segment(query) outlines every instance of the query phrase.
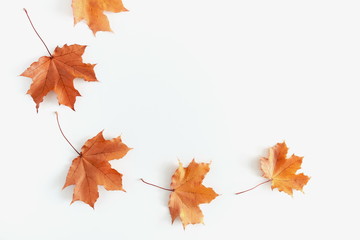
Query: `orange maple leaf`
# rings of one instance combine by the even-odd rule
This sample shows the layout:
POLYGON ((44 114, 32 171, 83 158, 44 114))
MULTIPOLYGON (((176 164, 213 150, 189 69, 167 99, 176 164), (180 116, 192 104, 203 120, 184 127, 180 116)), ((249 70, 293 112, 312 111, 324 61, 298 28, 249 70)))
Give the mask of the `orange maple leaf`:
POLYGON ((74 19, 74 23, 76 24, 80 21, 85 20, 90 29, 92 30, 94 35, 95 35, 97 31, 111 31, 108 19, 103 12, 105 11, 118 13, 119 12, 123 12, 128 11, 124 6, 121 0, 72 0, 72 4, 74 19))
POLYGON ((303 157, 300 157, 293 154, 290 158, 286 158, 288 150, 288 148, 285 142, 281 143, 277 143, 274 147, 269 148, 269 156, 266 158, 261 158, 260 162, 260 166, 263 173, 263 177, 270 179, 272 183, 272 189, 276 188, 280 191, 283 191, 288 194, 292 196, 293 194, 293 189, 302 191, 304 185, 306 185, 310 178, 302 173, 296 175, 296 173, 301 167, 303 157))
POLYGON ((65 184, 63 188, 71 185, 75 185, 72 203, 79 200, 88 204, 94 208, 94 204, 99 196, 98 189, 98 185, 102 185, 107 190, 120 190, 125 191, 122 186, 122 174, 111 168, 109 161, 112 160, 121 158, 126 155, 131 148, 129 148, 121 141, 120 137, 114 138, 110 140, 105 140, 101 131, 94 137, 86 142, 82 148, 82 151, 77 158, 74 159, 68 173, 65 184))
POLYGON ((177 169, 172 177, 171 188, 173 191, 170 196, 169 203, 168 203, 171 216, 173 222, 178 216, 181 220, 184 228, 189 224, 203 223, 203 214, 198 205, 205 203, 209 203, 219 195, 211 188, 208 188, 201 184, 205 176, 210 169, 209 166, 211 164, 203 163, 196 163, 193 159, 186 169, 179 161, 179 168, 177 169))
POLYGON ((69 107, 74 110, 74 106, 76 99, 80 94, 74 87, 73 79, 77 78, 81 78, 87 81, 97 81, 93 68, 94 68, 95 64, 86 64, 82 62, 82 54, 84 53, 86 46, 78 45, 65 45, 61 48, 57 47, 54 52, 50 57, 46 56, 41 57, 38 61, 31 64, 31 66, 24 71, 21 76, 32 78, 33 81, 27 93, 31 95, 36 104, 36 108, 38 112, 39 105, 43 100, 43 99, 50 91, 54 91, 57 95, 58 102, 69 107))

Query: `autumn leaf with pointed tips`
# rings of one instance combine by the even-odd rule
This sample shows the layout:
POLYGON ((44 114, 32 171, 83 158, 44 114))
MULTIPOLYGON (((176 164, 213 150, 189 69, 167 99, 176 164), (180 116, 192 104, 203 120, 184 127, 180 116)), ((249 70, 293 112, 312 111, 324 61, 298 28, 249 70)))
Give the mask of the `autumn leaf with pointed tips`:
POLYGON ((260 162, 261 164, 261 169, 263 173, 263 177, 270 179, 272 183, 272 189, 276 188, 280 191, 282 191, 292 196, 293 194, 293 189, 302 191, 303 188, 307 183, 310 178, 302 173, 296 175, 296 173, 301 167, 303 157, 300 157, 293 154, 290 158, 286 158, 288 150, 288 148, 285 142, 281 143, 277 143, 274 147, 269 148, 269 156, 266 158, 261 158, 260 162))
POLYGON ((31 66, 24 71, 21 76, 32 78, 33 81, 27 93, 31 95, 36 105, 36 109, 38 110, 40 104, 44 98, 50 91, 54 91, 56 93, 59 104, 65 105, 74 110, 74 106, 76 99, 80 94, 74 87, 73 79, 77 78, 81 78, 87 81, 92 82, 97 81, 94 71, 95 64, 85 64, 82 60, 82 56, 85 50, 86 46, 74 44, 75 45, 65 45, 62 47, 57 47, 51 56, 43 56, 38 61, 31 64, 31 66))
POLYGON ((111 30, 107 16, 102 12, 106 11, 115 13, 128 11, 124 6, 121 0, 72 0, 72 4, 74 19, 74 23, 76 24, 84 19, 91 30, 92 30, 94 35, 95 35, 97 31, 111 31, 111 30))
POLYGON ((82 201, 94 208, 94 205, 99 196, 98 189, 98 185, 102 185, 107 190, 120 190, 124 191, 122 184, 122 175, 110 166, 109 160, 119 159, 125 156, 130 149, 121 141, 120 137, 114 138, 110 140, 105 140, 101 131, 94 137, 88 140, 84 145, 81 152, 78 157, 74 159, 67 175, 66 182, 63 188, 65 188, 71 185, 75 185, 72 203, 76 201, 82 201))
POLYGON ((196 163, 193 159, 186 169, 179 161, 179 168, 177 169, 172 177, 171 188, 173 191, 170 196, 169 203, 169 208, 172 220, 172 223, 178 216, 182 222, 184 228, 189 224, 203 223, 203 214, 198 205, 205 203, 209 203, 219 195, 211 188, 208 188, 201 184, 205 176, 210 169, 209 166, 211 164, 203 163, 196 163))

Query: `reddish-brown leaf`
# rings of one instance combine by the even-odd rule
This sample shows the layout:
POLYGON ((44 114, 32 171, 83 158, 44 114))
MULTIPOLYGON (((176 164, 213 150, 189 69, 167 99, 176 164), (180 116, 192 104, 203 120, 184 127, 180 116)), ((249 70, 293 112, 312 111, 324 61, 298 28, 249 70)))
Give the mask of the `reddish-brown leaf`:
POLYGON ((219 195, 211 188, 208 188, 201 184, 205 176, 210 169, 209 164, 205 163, 197 163, 193 160, 185 169, 179 161, 179 168, 177 169, 172 177, 171 188, 173 191, 170 196, 169 203, 169 208, 172 220, 172 223, 178 216, 182 222, 184 228, 189 224, 203 223, 203 214, 198 205, 205 203, 209 203, 219 195))
POLYGON ((71 185, 75 185, 72 203, 79 200, 88 204, 94 208, 94 204, 99 196, 98 189, 98 185, 102 185, 107 190, 121 190, 125 191, 122 186, 122 174, 111 168, 109 161, 112 160, 121 158, 127 154, 130 149, 121 141, 120 137, 114 138, 110 140, 105 140, 101 132, 94 137, 86 142, 83 147, 79 157, 74 159, 68 173, 65 184, 63 188, 71 185))
POLYGON ((111 31, 108 19, 104 13, 104 11, 111 12, 115 12, 115 13, 128 11, 124 6, 121 0, 72 0, 72 4, 74 19, 74 23, 76 24, 80 21, 85 20, 90 29, 93 31, 93 34, 96 34, 97 31, 111 31))
POLYGON ((274 147, 269 148, 269 156, 266 158, 261 158, 260 162, 261 164, 261 169, 263 173, 263 177, 270 179, 272 183, 272 189, 276 188, 280 191, 283 191, 289 195, 293 195, 293 189, 302 191, 303 188, 307 183, 310 178, 302 173, 296 175, 296 173, 301 167, 303 157, 300 157, 293 154, 290 158, 287 158, 288 147, 287 147, 285 142, 281 143, 277 143, 274 147))
POLYGON ((69 107, 74 110, 74 106, 76 99, 80 94, 74 87, 73 79, 77 78, 81 78, 87 81, 97 81, 93 68, 94 68, 95 64, 86 64, 82 62, 82 54, 84 53, 86 46, 78 45, 74 45, 65 45, 61 48, 57 47, 53 53, 52 57, 44 56, 39 59, 38 62, 35 62, 20 75, 34 79, 27 93, 31 95, 36 104, 36 108, 38 111, 39 105, 43 100, 43 99, 50 91, 54 91, 57 95, 58 102, 69 107))

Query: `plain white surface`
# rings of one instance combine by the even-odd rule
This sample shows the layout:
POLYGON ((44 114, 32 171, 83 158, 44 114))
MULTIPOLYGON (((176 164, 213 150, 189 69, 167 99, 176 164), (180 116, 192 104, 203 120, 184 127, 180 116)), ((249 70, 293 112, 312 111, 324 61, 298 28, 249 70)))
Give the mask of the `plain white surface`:
POLYGON ((358 172, 359 167, 360 105, 359 83, 360 47, 360 2, 345 0, 270 0, 237 1, 191 0, 146 0, 123 1, 130 12, 117 14, 108 14, 114 33, 99 32, 95 38, 84 23, 73 26, 71 0, 20 0, 7 2, 0 15, 2 36, 0 48, 1 52, 1 163, 0 240, 25 239, 43 240, 54 239, 213 239, 221 238, 238 239, 359 239, 358 222, 360 197, 358 172), (75 43, 88 45, 83 62, 97 63, 95 70, 100 83, 89 83, 77 79, 75 85, 82 95, 76 100, 76 113, 66 107, 57 105, 55 95, 46 96, 37 115, 34 102, 26 92, 31 82, 30 78, 18 77, 30 64, 47 53, 26 19, 22 7, 27 8, 37 29, 51 50, 58 46, 75 43), (124 142, 134 148, 124 159, 112 161, 112 166, 124 175, 123 182, 126 193, 119 191, 107 192, 100 186, 100 196, 93 209, 80 201, 70 205, 73 187, 61 190, 69 167, 76 154, 63 139, 56 125, 54 111, 58 111, 64 132, 79 151, 85 141, 103 129, 107 138, 122 136, 124 142), (178 220, 172 226, 167 206, 169 193, 141 183, 139 177, 167 188, 179 158, 186 166, 193 159, 204 162, 212 162, 211 169, 203 183, 222 195, 209 204, 200 205, 205 217, 205 225, 189 225, 185 232, 178 220), (311 178, 303 193, 296 192, 293 198, 270 188, 269 183, 238 197, 232 194, 264 181, 259 170, 259 157, 267 155, 267 148, 284 140, 290 148, 289 153, 304 156, 302 171, 311 178))

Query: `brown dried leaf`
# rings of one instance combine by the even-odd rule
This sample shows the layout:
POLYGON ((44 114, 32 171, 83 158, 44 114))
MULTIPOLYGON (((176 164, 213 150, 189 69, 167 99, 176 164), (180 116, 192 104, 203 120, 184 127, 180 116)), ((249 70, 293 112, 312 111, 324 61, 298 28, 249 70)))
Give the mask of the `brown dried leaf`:
POLYGON ((105 11, 118 13, 119 12, 123 12, 128 11, 124 6, 121 0, 72 0, 72 4, 74 19, 74 23, 76 24, 80 21, 85 20, 90 29, 92 30, 94 35, 95 35, 97 31, 111 31, 108 19, 103 12, 105 11))
POLYGON ((283 191, 288 194, 292 196, 293 194, 293 189, 302 191, 303 188, 307 183, 310 178, 302 173, 296 175, 296 173, 301 167, 303 157, 300 157, 293 154, 290 158, 286 158, 288 150, 285 142, 281 143, 277 143, 274 147, 269 148, 269 156, 266 158, 261 158, 260 162, 261 164, 261 169, 263 173, 263 177, 270 179, 272 183, 272 189, 276 188, 280 191, 283 191))
POLYGON ((122 186, 122 174, 113 169, 108 161, 124 157, 130 149, 121 141, 120 137, 114 138, 110 140, 105 140, 101 132, 94 137, 86 142, 83 147, 79 157, 74 159, 68 173, 65 184, 63 188, 71 185, 75 185, 72 203, 79 200, 88 204, 94 208, 94 204, 99 196, 98 189, 98 185, 102 185, 107 190, 121 190, 125 191, 122 186))
POLYGON ((172 177, 171 187, 173 191, 170 196, 169 203, 169 208, 172 220, 172 223, 178 216, 181 220, 184 228, 189 224, 203 223, 203 215, 198 205, 205 203, 209 203, 219 195, 211 188, 208 188, 201 184, 205 176, 210 169, 209 164, 205 163, 196 163, 193 159, 186 169, 179 161, 179 168, 177 169, 172 177))
POLYGON ((95 64, 86 64, 82 62, 82 54, 84 53, 86 46, 78 45, 65 45, 61 48, 57 47, 51 57, 45 56, 41 57, 38 61, 31 64, 31 66, 24 71, 21 76, 32 78, 33 81, 27 93, 31 95, 36 104, 36 108, 38 112, 39 105, 43 100, 43 99, 50 91, 54 91, 57 95, 58 102, 69 107, 74 110, 74 106, 76 99, 80 94, 74 87, 73 79, 80 78, 90 82, 97 81, 94 70, 93 71, 95 64))

